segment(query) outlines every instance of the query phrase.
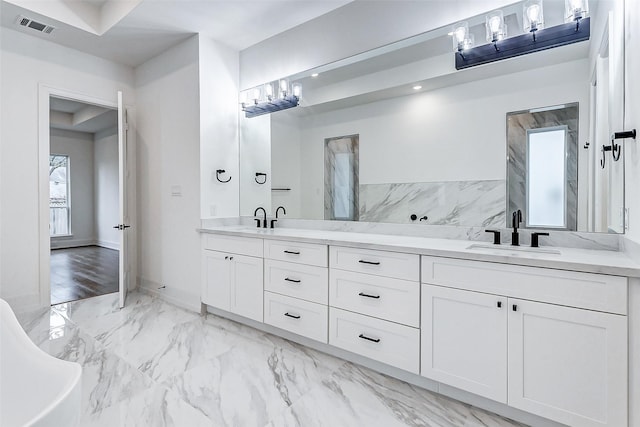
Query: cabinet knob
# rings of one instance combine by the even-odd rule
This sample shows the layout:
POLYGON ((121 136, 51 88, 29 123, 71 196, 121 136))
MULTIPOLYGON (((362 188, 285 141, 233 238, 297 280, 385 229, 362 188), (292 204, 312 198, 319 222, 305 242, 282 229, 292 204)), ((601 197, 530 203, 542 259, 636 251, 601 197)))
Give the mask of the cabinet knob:
POLYGON ((233 260, 233 256, 231 256, 230 255, 229 260, 233 260))
POLYGON ((502 303, 503 302, 499 301, 497 303, 497 308, 501 308, 502 307, 502 303))
POLYGON ((512 309, 515 313, 517 310, 517 305, 515 304, 512 305, 512 309))
POLYGON ((229 258, 229 256, 225 256, 225 260, 228 260, 229 258))

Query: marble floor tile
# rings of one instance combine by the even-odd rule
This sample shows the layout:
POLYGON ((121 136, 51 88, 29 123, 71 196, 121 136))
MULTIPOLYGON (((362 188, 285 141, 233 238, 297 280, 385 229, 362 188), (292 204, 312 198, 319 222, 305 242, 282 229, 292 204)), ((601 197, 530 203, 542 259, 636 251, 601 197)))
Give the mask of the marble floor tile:
POLYGON ((50 309, 18 314, 18 318, 30 338, 42 349, 55 357, 80 363, 83 367, 82 390, 82 426, 275 426, 362 426, 515 427, 521 425, 493 414, 436 394, 287 340, 212 314, 202 317, 145 294, 135 292, 129 295, 127 307, 119 309, 117 295, 107 295, 55 306, 50 309))
POLYGON ((290 406, 314 386, 330 376, 332 372, 346 362, 317 352, 310 354, 291 344, 281 343, 279 338, 270 337, 265 340, 256 341, 246 339, 226 352, 208 360, 206 364, 187 371, 166 381, 165 385, 175 391, 186 401, 213 420, 215 425, 226 426, 261 426, 290 406))
POLYGON ((318 386, 269 423, 269 427, 310 426, 364 426, 399 427, 403 426, 454 427, 491 427, 495 426, 514 427, 522 425, 445 397, 353 364, 346 363, 318 386))
POLYGON ((154 386, 130 398, 110 406, 98 412, 84 416, 81 420, 81 426, 100 427, 139 427, 143 426, 156 427, 210 427, 215 425, 210 419, 176 396, 166 388, 158 386, 154 386))

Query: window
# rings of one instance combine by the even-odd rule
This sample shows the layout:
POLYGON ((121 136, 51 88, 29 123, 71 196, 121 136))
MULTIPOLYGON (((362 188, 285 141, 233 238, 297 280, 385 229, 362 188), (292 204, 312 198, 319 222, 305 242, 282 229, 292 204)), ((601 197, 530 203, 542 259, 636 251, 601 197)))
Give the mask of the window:
POLYGON ((69 157, 65 155, 50 155, 49 174, 50 202, 50 236, 56 236, 69 235, 70 231, 69 176, 69 157))
POLYGON ((358 193, 359 181, 358 177, 359 161, 358 157, 359 149, 359 135, 325 139, 325 219, 349 221, 357 221, 359 215, 358 208, 358 193))
POLYGON ((566 153, 567 129, 565 125, 561 127, 541 128, 527 131, 527 227, 544 227, 567 228, 566 201, 566 153))

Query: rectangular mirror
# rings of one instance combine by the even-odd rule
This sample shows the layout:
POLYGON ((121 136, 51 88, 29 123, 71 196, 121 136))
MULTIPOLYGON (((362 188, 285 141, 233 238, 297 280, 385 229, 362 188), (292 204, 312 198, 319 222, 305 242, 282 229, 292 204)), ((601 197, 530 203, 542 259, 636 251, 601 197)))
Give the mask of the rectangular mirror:
MULTIPOLYGON (((607 152, 605 169, 599 168, 600 150, 616 125, 613 119, 603 123, 604 116, 618 117, 622 107, 619 47, 623 22, 610 18, 619 2, 591 0, 591 40, 463 70, 455 71, 450 25, 286 78, 303 86, 299 107, 256 118, 240 117, 241 215, 250 216, 258 205, 273 213, 277 206, 285 206, 288 218, 339 220, 503 228, 514 209, 522 209, 530 228, 623 233, 622 160, 615 163, 607 152), (550 122, 542 127, 523 128, 522 160, 531 162, 511 172, 505 118, 514 114, 551 106, 576 108, 572 124, 550 122), (327 156, 327 141, 357 134, 357 157, 346 152, 327 156), (268 172, 264 186, 254 182, 255 172, 268 172), (557 165, 550 174, 550 155, 557 165), (564 145, 549 142, 564 139, 564 145), (561 152, 567 156, 563 167, 561 152)), ((522 34, 522 1, 503 9, 510 35, 522 34)), ((564 3, 545 2, 545 26, 564 23, 564 3)), ((476 41, 484 40, 484 15, 467 18, 476 41)))

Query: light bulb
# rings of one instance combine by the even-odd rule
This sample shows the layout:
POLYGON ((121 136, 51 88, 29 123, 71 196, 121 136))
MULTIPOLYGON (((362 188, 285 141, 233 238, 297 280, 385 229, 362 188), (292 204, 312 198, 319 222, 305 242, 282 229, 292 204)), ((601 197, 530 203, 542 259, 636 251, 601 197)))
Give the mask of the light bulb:
POLYGON ((463 27, 459 27, 454 31, 454 35, 458 43, 463 43, 466 37, 466 29, 463 27))
POLYGON ((529 18, 529 20, 533 23, 538 23, 538 21, 540 13, 540 6, 537 4, 532 4, 527 10, 527 14, 529 18))
POLYGON ((496 16, 493 16, 489 21, 490 28, 493 33, 497 33, 499 31, 501 22, 500 17, 496 16))
POLYGON ((273 87, 271 83, 267 83, 264 87, 265 91, 265 94, 268 100, 271 100, 273 97, 273 87))
POLYGON ((294 83, 292 86, 292 90, 293 94, 296 98, 300 98, 302 89, 302 87, 300 83, 294 83))

